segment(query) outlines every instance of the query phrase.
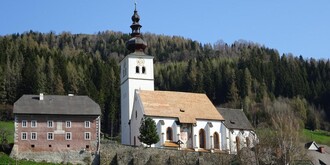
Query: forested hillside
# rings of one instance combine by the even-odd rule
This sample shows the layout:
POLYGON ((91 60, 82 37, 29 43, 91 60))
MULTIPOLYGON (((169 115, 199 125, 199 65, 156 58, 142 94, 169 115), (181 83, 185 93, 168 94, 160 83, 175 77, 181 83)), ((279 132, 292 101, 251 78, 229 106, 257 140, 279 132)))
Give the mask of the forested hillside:
MULTIPOLYGON (((258 44, 244 41, 238 41, 230 45, 219 41, 213 45, 209 44, 204 44, 180 37, 158 35, 146 33, 143 38, 149 43, 145 53, 155 57, 155 88, 161 90, 189 91, 206 93, 216 106, 238 108, 244 107, 244 110, 255 127, 268 121, 269 117, 268 108, 274 100, 279 100, 290 105, 303 126, 310 129, 320 129, 330 130, 330 60, 306 59, 289 54, 280 55, 277 50, 268 48, 258 44)), ((119 62, 128 52, 124 44, 131 36, 118 32, 107 31, 92 35, 63 33, 57 34, 51 32, 45 34, 31 31, 23 34, 15 34, 0 37, 0 102, 4 105, 13 103, 24 94, 65 94, 72 93, 78 95, 87 95, 99 103, 102 109, 102 131, 112 136, 117 136, 120 131, 120 115, 119 62)))

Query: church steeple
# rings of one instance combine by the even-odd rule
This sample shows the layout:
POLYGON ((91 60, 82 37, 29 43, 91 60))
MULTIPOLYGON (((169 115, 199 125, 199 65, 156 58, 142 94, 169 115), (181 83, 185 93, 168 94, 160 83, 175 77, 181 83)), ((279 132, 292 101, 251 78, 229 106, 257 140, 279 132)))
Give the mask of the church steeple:
POLYGON ((131 37, 132 37, 126 44, 126 48, 132 53, 137 51, 140 52, 144 53, 145 48, 147 47, 147 43, 143 40, 141 35, 140 32, 140 28, 142 27, 139 23, 140 17, 138 14, 136 7, 136 2, 135 4, 135 8, 134 13, 131 19, 132 19, 133 24, 129 27, 132 29, 131 37))
MULTIPOLYGON (((142 39, 140 32, 141 25, 139 24, 140 18, 137 11, 135 3, 135 8, 134 13, 132 17, 132 25, 130 26, 132 30, 131 34, 131 38, 126 44, 127 49, 130 51, 130 54, 126 55, 124 59, 120 62, 120 69, 121 67, 120 75, 121 105, 121 143, 127 145, 131 145, 135 144, 136 137, 130 136, 135 132, 139 130, 131 130, 130 121, 131 121, 135 97, 135 90, 154 90, 154 73, 153 60, 154 56, 144 54, 144 51, 148 44, 142 39)), ((135 118, 135 116, 132 117, 135 118)))

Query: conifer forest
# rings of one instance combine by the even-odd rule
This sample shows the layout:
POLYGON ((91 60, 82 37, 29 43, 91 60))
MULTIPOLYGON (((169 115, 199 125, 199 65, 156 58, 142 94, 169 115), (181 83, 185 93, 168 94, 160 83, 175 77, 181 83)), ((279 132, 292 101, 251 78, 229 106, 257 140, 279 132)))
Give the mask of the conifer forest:
MULTIPOLYGON (((197 41, 177 36, 168 36, 144 33, 143 37, 148 44, 145 53, 154 57, 155 90, 183 91, 205 93, 216 106, 230 108, 242 108, 255 128, 269 123, 272 102, 281 102, 289 105, 302 127, 313 130, 315 129, 330 130, 330 59, 322 59, 304 58, 298 55, 288 54, 280 54, 275 48, 268 48, 259 44, 243 40, 237 41, 230 45, 225 43, 220 40, 213 44, 202 44, 197 41)), ((14 102, 24 94, 66 95, 70 93, 77 95, 87 95, 100 105, 102 112, 102 132, 112 137, 117 137, 120 133, 120 60, 129 53, 125 45, 126 41, 130 38, 129 34, 119 32, 107 31, 91 35, 83 34, 72 34, 68 32, 57 34, 53 32, 45 33, 31 31, 21 34, 16 34, 0 36, 0 108, 2 113, 7 109, 11 109, 14 102)))

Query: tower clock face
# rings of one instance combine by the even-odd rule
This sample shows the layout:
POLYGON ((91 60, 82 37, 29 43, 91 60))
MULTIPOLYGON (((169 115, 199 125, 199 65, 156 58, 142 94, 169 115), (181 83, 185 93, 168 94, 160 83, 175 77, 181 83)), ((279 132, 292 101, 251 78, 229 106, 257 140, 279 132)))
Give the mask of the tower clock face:
POLYGON ((137 65, 139 66, 143 66, 145 62, 144 59, 140 58, 138 59, 137 60, 137 65))

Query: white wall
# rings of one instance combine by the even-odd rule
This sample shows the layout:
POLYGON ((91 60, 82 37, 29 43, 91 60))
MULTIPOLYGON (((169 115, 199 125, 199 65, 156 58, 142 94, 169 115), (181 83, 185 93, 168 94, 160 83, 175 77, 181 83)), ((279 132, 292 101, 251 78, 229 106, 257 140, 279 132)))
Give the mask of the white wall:
POLYGON ((252 132, 254 131, 248 130, 243 130, 231 129, 229 132, 230 135, 229 136, 230 142, 229 147, 230 153, 234 154, 237 153, 237 148, 236 137, 239 137, 240 139, 240 147, 238 148, 242 149, 244 147, 248 147, 250 148, 254 146, 256 138, 255 136, 257 136, 252 132), (247 146, 247 138, 251 139, 250 140, 250 146, 247 146))
POLYGON ((219 144, 221 147, 221 134, 220 130, 222 123, 221 121, 200 120, 199 120, 197 120, 196 125, 197 126, 193 127, 193 134, 194 142, 193 147, 196 149, 198 149, 200 145, 199 142, 199 133, 200 129, 204 129, 205 133, 205 140, 206 146, 205 144, 205 149, 211 149, 211 144, 213 149, 214 146, 213 141, 213 138, 211 138, 211 134, 213 137, 213 135, 216 131, 219 135, 219 140, 220 144, 219 144), (211 122, 213 126, 212 128, 208 126, 207 122, 211 122))
POLYGON ((141 102, 139 96, 140 95, 135 94, 134 101, 133 109, 132 113, 130 126, 131 130, 130 137, 130 145, 134 145, 134 139, 135 137, 135 143, 136 141, 135 145, 140 147, 141 143, 138 138, 138 137, 140 134, 139 129, 141 124, 141 120, 144 116, 144 115, 141 102))
POLYGON ((157 130, 160 140, 156 145, 155 143, 155 147, 160 147, 165 143, 167 135, 167 128, 170 127, 172 128, 173 137, 173 141, 176 142, 178 139, 177 134, 174 133, 178 130, 180 130, 180 126, 176 125, 175 122, 178 119, 174 118, 167 118, 153 117, 153 119, 156 123, 157 127, 157 130), (164 121, 164 125, 161 125, 160 120, 162 120, 164 121), (172 126, 177 126, 173 128, 172 126))
POLYGON ((154 81, 153 60, 153 56, 142 55, 138 55, 134 54, 127 55, 120 63, 121 69, 120 75, 121 79, 121 140, 122 144, 130 145, 130 132, 129 121, 132 114, 133 102, 134 96, 134 92, 136 89, 147 90, 154 90, 154 81), (146 67, 146 72, 142 74, 142 67, 146 67), (136 73, 136 66, 138 66, 140 71, 139 73, 136 73))
POLYGON ((221 150, 226 151, 224 150, 229 150, 229 141, 230 143, 229 138, 229 131, 222 122, 220 129, 221 134, 220 139, 221 137, 221 150))

